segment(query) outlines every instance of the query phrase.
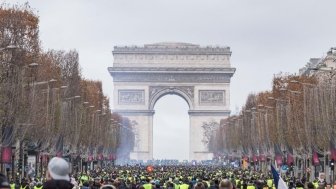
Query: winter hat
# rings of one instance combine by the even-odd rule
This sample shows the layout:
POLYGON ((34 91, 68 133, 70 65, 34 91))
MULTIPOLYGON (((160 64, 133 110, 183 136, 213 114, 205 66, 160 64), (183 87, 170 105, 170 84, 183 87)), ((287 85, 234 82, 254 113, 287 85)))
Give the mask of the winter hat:
POLYGON ((49 161, 48 168, 49 173, 52 178, 52 179, 57 180, 63 180, 70 181, 69 173, 70 171, 69 165, 67 161, 62 158, 56 157, 54 157, 49 161))

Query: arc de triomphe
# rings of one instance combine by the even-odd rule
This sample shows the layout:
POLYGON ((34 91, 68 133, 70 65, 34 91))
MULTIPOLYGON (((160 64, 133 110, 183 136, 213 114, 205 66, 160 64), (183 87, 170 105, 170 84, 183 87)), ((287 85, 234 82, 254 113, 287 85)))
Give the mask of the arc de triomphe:
POLYGON ((204 130, 202 126, 204 122, 214 121, 218 122, 222 119, 228 117, 230 113, 230 80, 236 69, 231 67, 230 62, 231 51, 229 47, 202 47, 198 45, 186 43, 156 43, 154 44, 148 44, 141 47, 133 46, 120 46, 114 47, 113 54, 114 60, 113 67, 109 67, 108 69, 113 78, 114 90, 113 102, 114 104, 114 111, 124 116, 137 123, 135 130, 137 143, 134 148, 130 158, 140 160, 149 160, 153 158, 153 124, 154 106, 158 99, 167 94, 176 94, 183 98, 189 104, 190 132, 190 144, 189 160, 202 160, 211 159, 212 155, 208 150, 203 140, 204 134, 204 130))

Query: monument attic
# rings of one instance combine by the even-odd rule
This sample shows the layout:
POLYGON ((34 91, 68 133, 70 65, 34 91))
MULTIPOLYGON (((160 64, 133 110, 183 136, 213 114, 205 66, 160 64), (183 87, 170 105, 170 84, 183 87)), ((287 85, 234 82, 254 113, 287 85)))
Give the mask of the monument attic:
POLYGON ((129 158, 140 160, 149 160, 153 158, 153 124, 154 106, 158 99, 167 94, 174 94, 183 98, 189 104, 190 132, 189 160, 204 160, 211 159, 212 156, 203 140, 204 134, 203 123, 214 121, 219 123, 220 119, 228 117, 230 113, 230 80, 236 69, 231 67, 230 62, 231 52, 229 47, 202 47, 196 44, 182 43, 155 43, 142 46, 116 46, 112 52, 114 58, 113 67, 109 67, 108 70, 113 78, 114 91, 113 95, 114 111, 128 118, 135 123, 134 128, 136 135, 136 144, 129 158))

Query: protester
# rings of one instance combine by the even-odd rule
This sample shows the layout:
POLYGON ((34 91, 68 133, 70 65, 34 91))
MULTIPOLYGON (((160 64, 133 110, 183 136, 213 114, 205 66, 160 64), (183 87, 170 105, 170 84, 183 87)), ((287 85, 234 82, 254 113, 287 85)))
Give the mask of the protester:
POLYGON ((74 188, 70 181, 70 176, 69 178, 70 171, 69 164, 63 159, 58 157, 54 157, 49 161, 47 175, 47 180, 43 185, 43 189, 70 189, 74 188))
POLYGON ((229 180, 225 179, 221 181, 219 185, 219 189, 232 189, 233 188, 232 184, 229 180))

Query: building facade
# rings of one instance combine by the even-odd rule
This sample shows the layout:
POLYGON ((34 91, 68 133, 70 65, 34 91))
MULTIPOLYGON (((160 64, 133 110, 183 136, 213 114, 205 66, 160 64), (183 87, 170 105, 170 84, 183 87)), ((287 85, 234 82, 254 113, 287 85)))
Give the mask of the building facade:
POLYGON ((335 70, 336 66, 336 47, 332 47, 334 48, 330 48, 326 55, 320 58, 310 58, 309 62, 304 67, 299 70, 299 74, 302 75, 312 76, 313 75, 317 76, 321 74, 326 71, 330 71, 335 70))

